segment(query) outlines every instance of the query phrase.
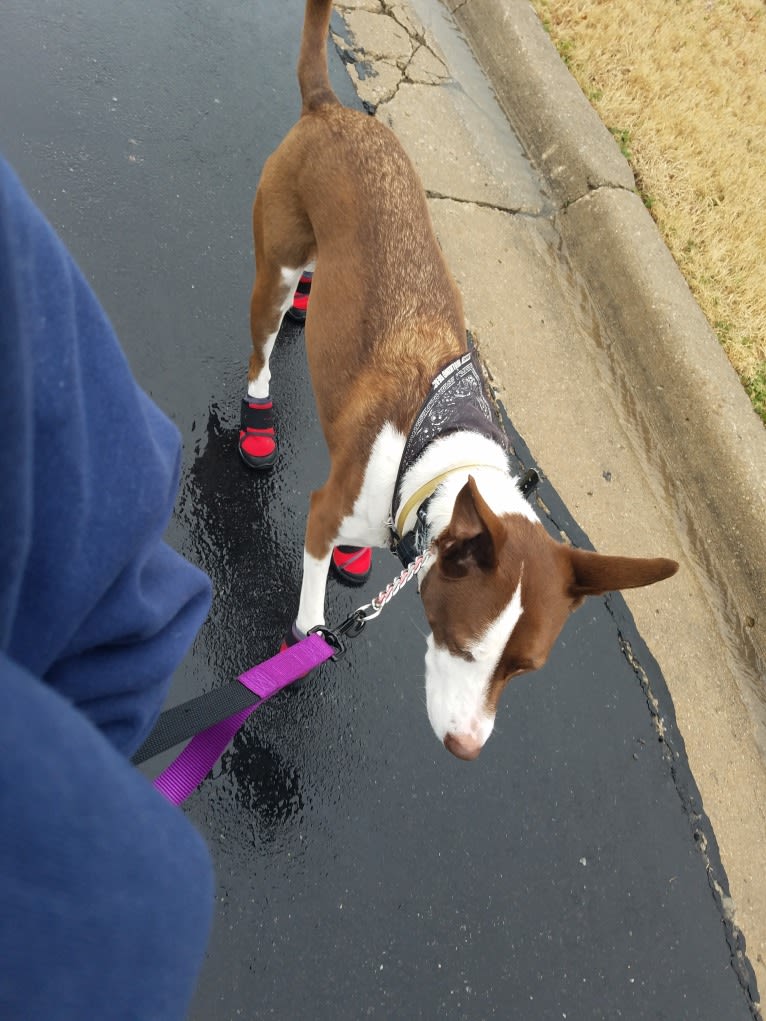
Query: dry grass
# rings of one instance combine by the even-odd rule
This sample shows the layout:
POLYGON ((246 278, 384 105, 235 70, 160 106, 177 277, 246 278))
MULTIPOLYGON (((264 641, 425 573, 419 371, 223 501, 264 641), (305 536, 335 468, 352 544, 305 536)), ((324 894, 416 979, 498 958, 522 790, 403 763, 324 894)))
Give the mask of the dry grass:
POLYGON ((640 190, 683 273, 742 380, 759 414, 766 422, 766 0, 532 0, 574 76, 628 156, 640 190))

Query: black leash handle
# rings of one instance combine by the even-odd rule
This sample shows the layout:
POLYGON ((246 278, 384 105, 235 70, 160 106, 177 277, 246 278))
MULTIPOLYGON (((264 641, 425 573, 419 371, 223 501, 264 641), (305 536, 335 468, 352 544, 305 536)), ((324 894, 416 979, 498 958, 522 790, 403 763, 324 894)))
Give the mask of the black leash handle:
MULTIPOLYGON (((241 711, 257 704, 261 699, 239 681, 233 681, 178 705, 161 713, 152 732, 132 757, 132 764, 137 765, 195 736, 202 731, 241 711)), ((336 651, 331 661, 336 661, 347 650, 343 638, 351 639, 359 635, 367 620, 364 607, 353 613, 336 628, 315 627, 309 633, 319 633, 336 651)))
POLYGON ((198 733, 238 712, 259 703, 260 698, 237 680, 216 688, 208 692, 161 713, 154 728, 146 740, 132 757, 133 764, 138 764, 157 755, 194 736, 198 733))

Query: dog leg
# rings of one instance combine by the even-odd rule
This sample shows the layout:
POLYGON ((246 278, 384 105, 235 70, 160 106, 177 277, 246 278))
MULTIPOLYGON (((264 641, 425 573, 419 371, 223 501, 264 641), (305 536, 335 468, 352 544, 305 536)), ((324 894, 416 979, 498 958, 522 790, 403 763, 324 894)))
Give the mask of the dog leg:
POLYGON ((307 313, 313 274, 315 268, 315 264, 313 261, 305 267, 300 279, 293 297, 292 305, 288 309, 286 314, 289 319, 300 325, 304 325, 306 319, 307 313))
POLYGON ((339 530, 342 517, 338 499, 339 493, 331 472, 327 482, 321 489, 312 493, 307 521, 300 600, 296 624, 299 630, 304 633, 314 626, 323 625, 325 621, 325 595, 327 578, 333 549, 339 530))
POLYGON ((249 363, 247 396, 241 403, 241 417, 238 450, 247 465, 260 471, 270 468, 277 458, 277 441, 274 427, 273 404, 269 393, 270 377, 269 360, 285 313, 292 303, 292 297, 301 275, 301 269, 282 268, 259 263, 251 299, 251 331, 253 350, 249 363))
MULTIPOLYGON (((310 227, 290 194, 285 195, 274 181, 265 173, 257 194, 253 211, 253 224, 256 270, 250 305, 250 323, 252 350, 248 368, 247 398, 242 401, 242 418, 239 439, 239 453, 249 466, 258 469, 270 468, 277 456, 277 441, 274 429, 272 401, 270 395, 270 357, 285 313, 291 307, 294 294, 304 268, 314 255, 315 247, 310 227), (292 229, 284 230, 287 222, 292 229)), ((278 170, 281 163, 275 152, 271 162, 278 170)))
POLYGON ((327 555, 319 558, 312 556, 305 548, 303 558, 303 573, 298 613, 296 619, 296 628, 305 635, 311 628, 325 623, 325 599, 326 585, 332 550, 332 546, 327 555))
POLYGON ((248 396, 257 400, 263 400, 269 397, 270 377, 269 360, 285 313, 291 307, 294 293, 303 272, 303 267, 295 268, 267 266, 258 269, 251 298, 250 319, 253 352, 250 358, 248 372, 248 396))

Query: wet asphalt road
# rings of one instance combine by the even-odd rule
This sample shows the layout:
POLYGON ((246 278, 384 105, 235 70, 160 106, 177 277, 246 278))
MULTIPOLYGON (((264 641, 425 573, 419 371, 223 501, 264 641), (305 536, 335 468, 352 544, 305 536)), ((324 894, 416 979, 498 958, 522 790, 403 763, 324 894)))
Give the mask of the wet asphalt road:
MULTIPOLYGON (((726 888, 714 840, 690 775, 665 685, 619 597, 591 601, 572 618, 546 669, 515 682, 505 695, 494 735, 477 763, 458 763, 438 745, 427 722, 422 688, 423 618, 414 589, 406 592, 356 642, 349 656, 258 711, 186 809, 210 842, 218 874, 218 918, 191 1016, 196 1021, 242 1018, 336 1018, 685 1019, 727 1021, 749 1018, 747 966, 712 885, 726 888), (655 716, 664 720, 665 740, 658 739, 655 716)), ((0 36, 0 146, 79 259, 112 317, 138 379, 178 424, 185 441, 184 477, 170 539, 215 580, 215 607, 174 685, 174 702, 199 694, 272 653, 296 610, 305 508, 310 489, 322 481, 327 459, 314 416, 300 330, 286 326, 272 362, 281 441, 281 463, 268 478, 251 474, 236 457, 236 425, 248 351, 247 310, 252 269, 249 209, 261 164, 297 115, 296 59, 302 7, 298 0, 153 5, 139 0, 59 0, 32 6, 4 0, 0 36)), ((327 619, 335 622, 389 581, 397 562, 382 551, 366 596, 332 586, 327 619)), ((548 484, 542 485, 550 528, 587 543, 548 484)), ((357 101, 340 62, 333 53, 332 77, 345 102, 357 101)), ((526 465, 532 462, 519 437, 513 439, 526 465)))

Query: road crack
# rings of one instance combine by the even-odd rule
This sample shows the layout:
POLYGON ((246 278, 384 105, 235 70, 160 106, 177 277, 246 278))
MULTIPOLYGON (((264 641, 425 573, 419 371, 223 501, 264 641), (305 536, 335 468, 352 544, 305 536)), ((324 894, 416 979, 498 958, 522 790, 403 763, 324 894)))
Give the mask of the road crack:
POLYGON ((521 206, 508 206, 477 199, 464 198, 438 192, 432 189, 426 189, 426 197, 430 199, 448 201, 463 205, 473 206, 484 209, 522 218, 528 218, 532 220, 541 220, 551 221, 553 215, 548 212, 531 210, 521 206))

